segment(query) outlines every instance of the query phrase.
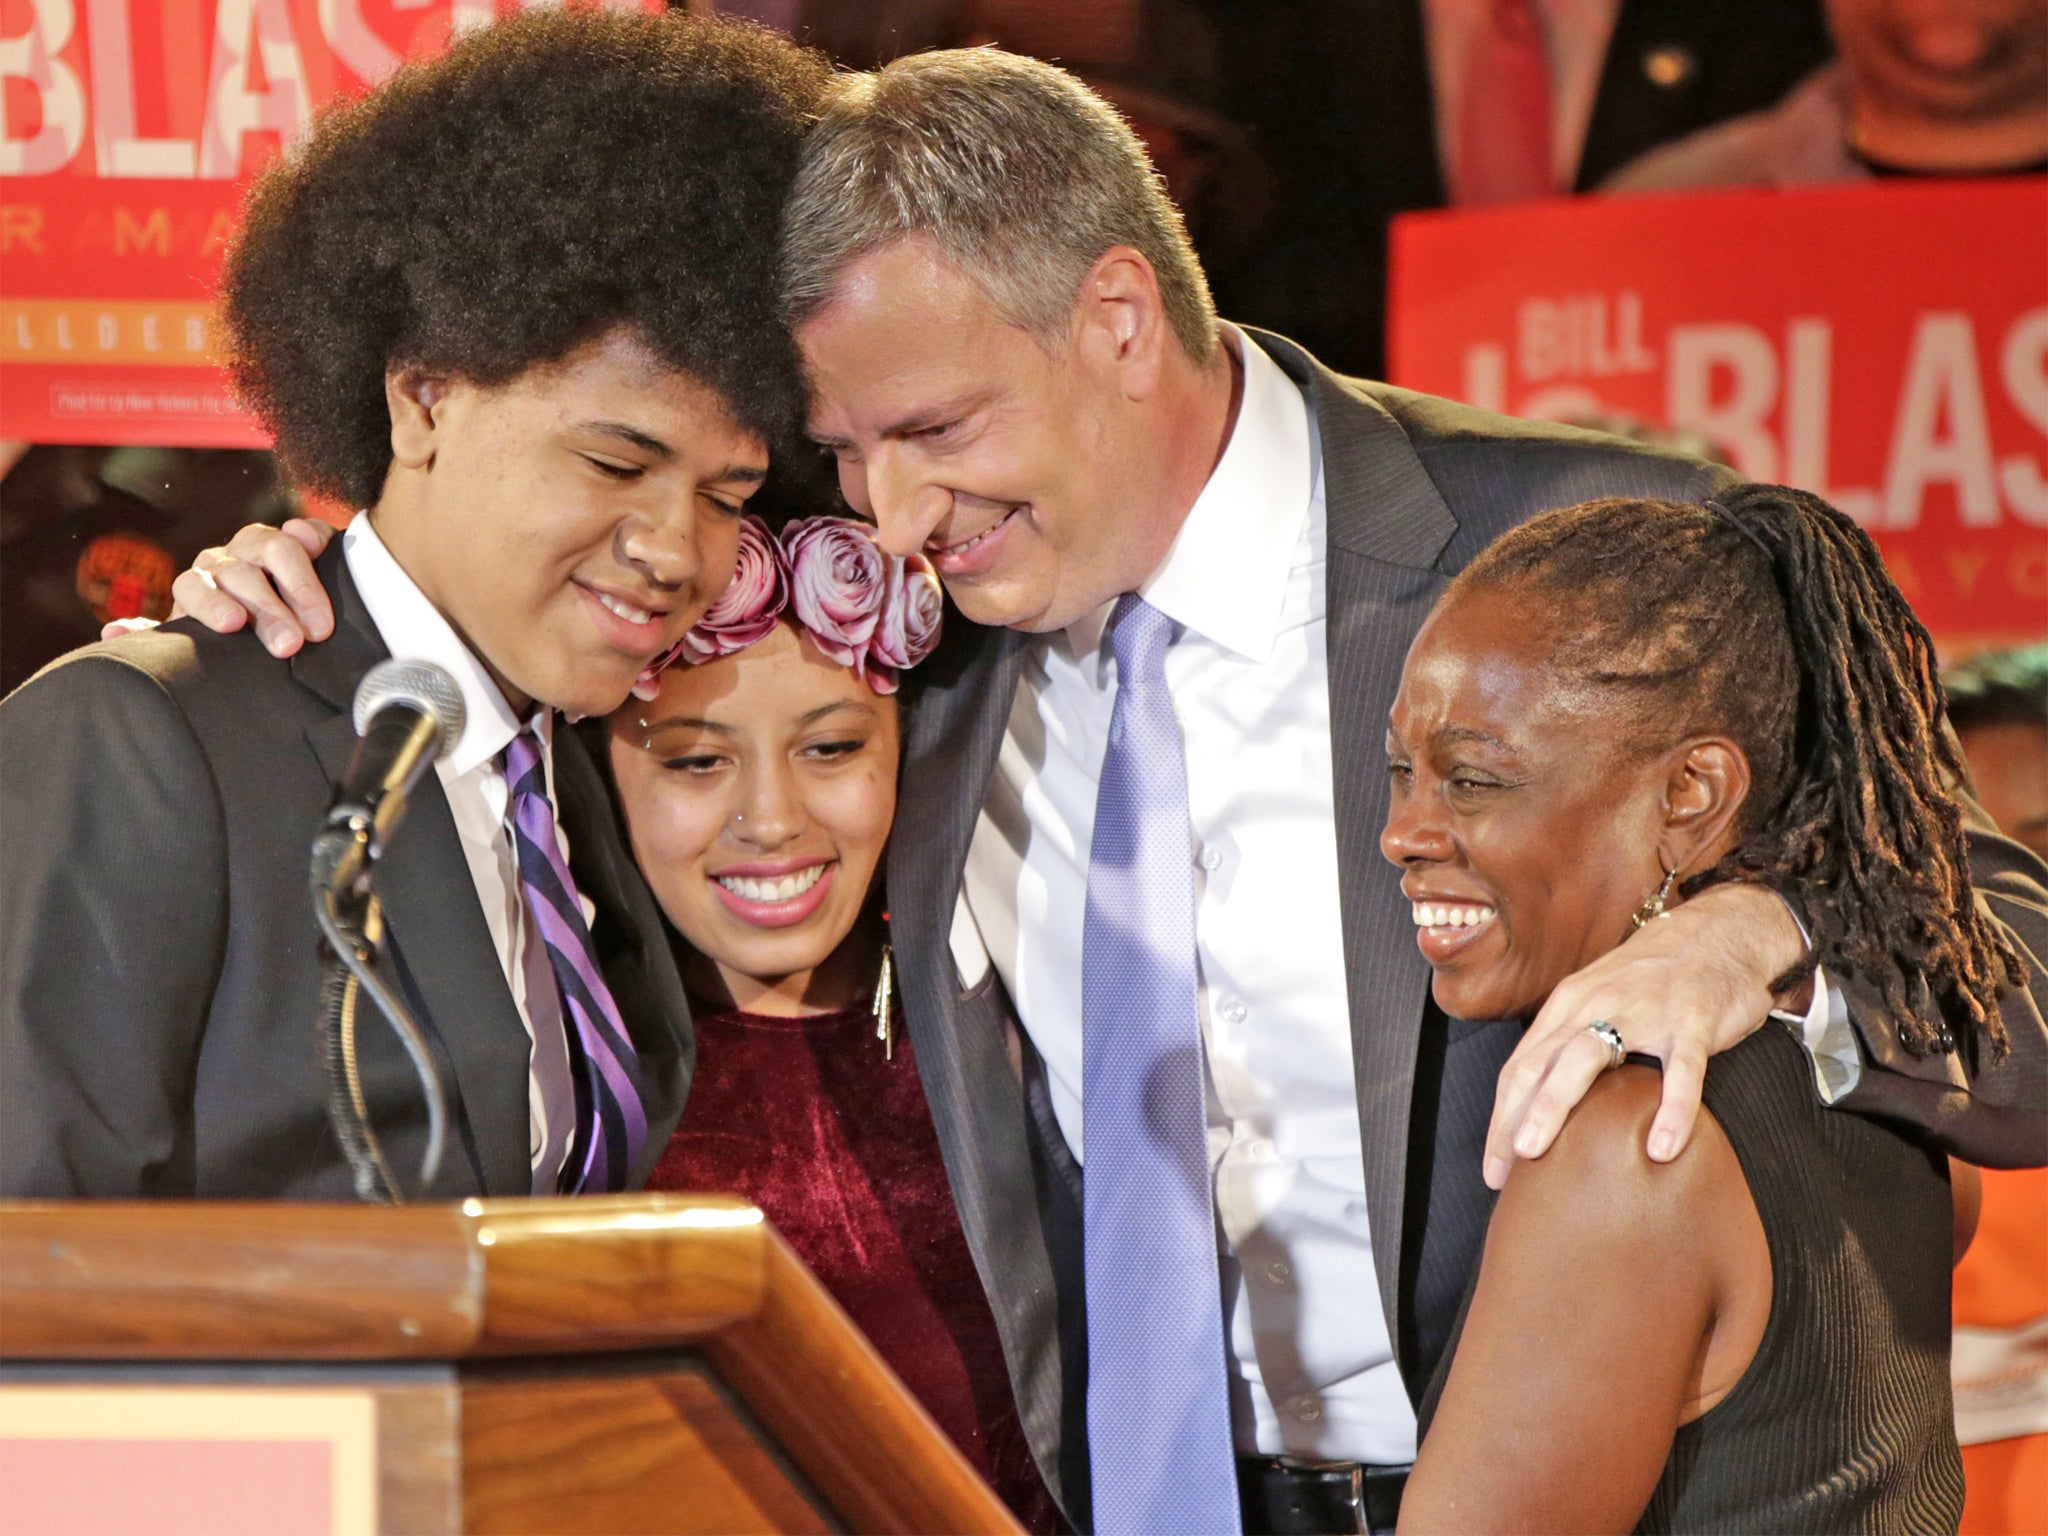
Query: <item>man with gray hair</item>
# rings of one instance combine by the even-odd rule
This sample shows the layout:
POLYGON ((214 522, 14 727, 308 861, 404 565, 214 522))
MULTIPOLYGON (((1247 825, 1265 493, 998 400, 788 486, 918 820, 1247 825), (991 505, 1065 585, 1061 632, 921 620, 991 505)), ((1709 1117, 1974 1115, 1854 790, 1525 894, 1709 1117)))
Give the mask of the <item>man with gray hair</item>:
MULTIPOLYGON (((1522 423, 1330 374, 1285 340, 1218 323, 1180 222, 1132 133, 1105 103, 1053 66, 981 49, 913 56, 853 82, 813 131, 785 216, 783 294, 811 376, 811 435, 838 457, 841 489, 893 552, 927 554, 965 616, 978 622, 918 704, 905 747, 907 805, 888 867, 893 931, 920 1061, 965 1225, 1001 1322, 1027 1428, 1070 1515, 1101 1532, 1235 1529, 1291 1530, 1391 1528, 1424 1390, 1477 1259, 1491 1181, 1543 1146, 1611 1054, 1596 1022, 1667 1063, 1650 1156, 1674 1157, 1690 1128, 1704 1059, 1796 1000, 1830 1084, 1857 1106, 1930 1119, 1966 1097, 1962 1083, 1866 1071, 1841 1010, 1768 990, 1804 953, 1788 906, 1759 887, 1705 891, 1560 988, 1507 1069, 1518 1026, 1443 1020, 1409 928, 1483 927, 1490 912, 1411 911, 1375 855, 1387 797, 1382 732, 1409 639, 1447 578, 1498 533, 1538 511, 1606 494, 1704 500, 1732 479, 1728 471, 1584 433, 1522 423)), ((1904 1062, 1875 997, 1849 1001, 1877 1064, 1904 1062)), ((2038 1001, 2017 999, 2009 1028, 2042 1034, 2038 1001)), ((1986 1083, 1986 1095, 2026 1104, 2019 1082, 1986 1083)))
MULTIPOLYGON (((1770 991, 1807 958, 1798 919, 1775 893, 1741 885, 1703 891, 1558 988, 1533 1025, 1446 1019, 1409 929, 1489 943, 1490 909, 1410 906, 1377 854, 1386 809, 1383 727, 1408 644, 1444 583, 1498 533, 1539 511, 1605 495, 1704 500, 1732 479, 1725 470, 1611 438, 1503 418, 1328 372, 1289 341, 1218 322, 1180 222, 1135 136, 1107 105, 1058 68, 986 49, 916 55, 849 83, 815 128, 785 217, 784 290, 813 389, 810 434, 837 457, 841 489, 892 552, 926 554, 966 618, 928 667, 905 736, 904 802, 887 871, 895 950, 919 1066, 965 1230, 993 1304, 1025 1427, 1052 1490, 1078 1528, 1106 1533, 1391 1530, 1416 1436, 1415 1406, 1443 1355, 1498 1186, 1515 1156, 1539 1156, 1593 1078, 1631 1049, 1665 1062, 1665 1101, 1649 1133, 1649 1156, 1675 1158, 1691 1132, 1704 1062, 1782 1008, 1797 1010, 1824 1097, 1935 1127, 1952 1151, 2001 1162, 2048 1156, 2048 1039, 2038 995, 2008 1001, 2013 1062, 1971 1081, 1955 1058, 1909 1059, 1878 998, 1818 977, 1796 997, 1770 991)), ((239 550, 276 571, 302 617, 313 616, 290 540, 257 534, 239 550)), ((212 568, 290 646, 291 615, 223 554, 212 568)), ((1974 842, 1978 877, 2028 868, 2025 855, 1988 835, 1974 842)), ((242 607, 188 575, 179 596, 210 622, 242 607)))

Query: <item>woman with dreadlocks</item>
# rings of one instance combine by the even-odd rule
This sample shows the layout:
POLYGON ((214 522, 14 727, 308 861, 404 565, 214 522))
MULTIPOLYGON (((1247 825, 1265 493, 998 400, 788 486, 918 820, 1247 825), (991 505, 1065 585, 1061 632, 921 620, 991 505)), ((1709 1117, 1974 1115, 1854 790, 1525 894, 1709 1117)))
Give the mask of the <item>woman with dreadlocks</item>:
MULTIPOLYGON (((1802 897, 1817 949, 1893 1002, 1912 1052, 2004 1053, 1996 995, 2025 969, 1973 895, 1953 785, 1962 779, 1926 637, 1854 523, 1804 492, 1751 485, 1706 506, 1607 500, 1543 515, 1497 541, 1457 577, 1414 642, 1389 723, 1391 802, 1382 851, 1401 868, 1439 1005, 1455 1019, 1532 1018, 1558 982, 1685 898, 1721 881, 1757 882, 1802 897)), ((1708 1067, 1701 1132, 1674 1163, 1651 1164, 1641 1150, 1660 1095, 1655 1066, 1615 1063, 1543 1159, 1518 1164, 1499 1200, 1450 1364, 1423 1408, 1424 1441, 1401 1511, 1400 1530, 1954 1531, 1963 1499, 1946 1368, 1953 1205, 1946 1161, 1885 1123, 1822 1107, 1811 1063, 1787 1028, 1771 1023, 1708 1067)))

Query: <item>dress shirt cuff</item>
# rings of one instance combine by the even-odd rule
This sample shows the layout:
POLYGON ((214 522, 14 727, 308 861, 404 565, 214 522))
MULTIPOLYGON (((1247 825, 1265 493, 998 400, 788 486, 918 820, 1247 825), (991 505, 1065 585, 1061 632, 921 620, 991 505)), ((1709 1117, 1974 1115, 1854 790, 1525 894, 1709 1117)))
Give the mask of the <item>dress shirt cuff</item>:
POLYGON ((1766 885, 1762 887, 1778 898, 1790 917, 1799 933, 1804 949, 1809 956, 1813 952, 1813 943, 1811 930, 1798 904, 1784 892, 1775 887, 1766 885))
POLYGON ((1785 1010, 1772 1010, 1771 1017, 1788 1025, 1798 1037, 1811 1059, 1817 1091, 1822 1104, 1833 1105, 1857 1086, 1863 1071, 1861 1047, 1849 1018, 1845 993, 1829 985, 1824 970, 1817 967, 1813 975, 1813 1000, 1803 1017, 1785 1010))
MULTIPOLYGON (((1816 966, 1813 973, 1813 996, 1804 1017, 1786 1010, 1772 1009, 1770 1017, 1785 1023, 1797 1034, 1812 1063, 1818 1095, 1822 1103, 1831 1106, 1858 1085, 1863 1069, 1861 1046, 1848 1016, 1846 994, 1828 985, 1823 967, 1816 966)), ((1780 899, 1794 923, 1810 956, 1813 946, 1811 931, 1797 904, 1783 892, 1768 887, 1780 899)))

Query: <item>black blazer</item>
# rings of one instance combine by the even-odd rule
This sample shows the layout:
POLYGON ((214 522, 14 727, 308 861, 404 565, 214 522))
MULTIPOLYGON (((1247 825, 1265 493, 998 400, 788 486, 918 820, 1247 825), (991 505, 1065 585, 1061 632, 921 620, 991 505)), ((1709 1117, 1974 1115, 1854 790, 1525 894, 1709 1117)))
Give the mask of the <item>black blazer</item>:
MULTIPOLYGON (((307 889, 309 845, 354 747, 350 708, 360 676, 388 654, 348 573, 338 539, 317 563, 338 615, 335 637, 278 662, 247 631, 222 637, 186 621, 71 653, 0 703, 0 817, 4 817, 5 875, 0 881, 0 1193, 11 1196, 353 1197, 348 1170, 328 1125, 319 1048, 317 934, 307 889)), ((438 1058, 453 1104, 452 1134, 433 1197, 530 1193, 528 1082, 530 1043, 498 960, 439 779, 428 774, 376 875, 390 932, 389 961, 438 1058)), ((603 968, 647 1070, 650 1168, 679 1115, 693 1058, 687 1007, 655 904, 628 856, 603 786, 576 733, 556 733, 554 782, 581 892, 598 907, 593 931, 603 968)), ((426 1115, 415 1077, 395 1035, 374 1014, 359 1034, 362 1082, 389 1163, 409 1193, 424 1149, 426 1115)))
MULTIPOLYGON (((1490 1205, 1479 1167, 1498 1072, 1518 1036, 1513 1024, 1448 1022, 1429 1000, 1430 971, 1415 948, 1408 905, 1377 845, 1386 810, 1383 727, 1410 640, 1448 579, 1499 533, 1540 511, 1612 494, 1701 501, 1734 479, 1729 470, 1586 432, 1488 415, 1461 405, 1332 375, 1292 342, 1256 332, 1252 336, 1308 394, 1323 452, 1328 519, 1327 632, 1341 910, 1370 1228, 1383 1308, 1410 1396, 1419 1397, 1441 1355, 1479 1253, 1490 1205)), ((895 952, 916 1054, 964 1228, 997 1317, 1025 1428, 1054 1494, 1081 1530, 1088 1524, 1080 1174, 1054 1121, 1041 1067, 994 973, 963 990, 948 944, 967 852, 1029 651, 1029 636, 959 624, 930 663, 906 738, 904 782, 919 814, 900 817, 887 866, 895 952)), ((1913 1063, 1873 1000, 1852 998, 1855 1020, 1881 1070, 1867 1073, 1853 1103, 1938 1128, 1951 1145, 1991 1161, 2048 1160, 2048 1037, 2039 964, 2031 991, 2011 998, 2005 1016, 2015 1047, 2008 1064, 1968 1081, 1952 1057, 1913 1063)), ((1973 870, 1999 884, 1998 912, 2034 956, 2048 955, 2048 905, 2041 864, 2015 845, 1988 833, 1973 837, 1973 870)))

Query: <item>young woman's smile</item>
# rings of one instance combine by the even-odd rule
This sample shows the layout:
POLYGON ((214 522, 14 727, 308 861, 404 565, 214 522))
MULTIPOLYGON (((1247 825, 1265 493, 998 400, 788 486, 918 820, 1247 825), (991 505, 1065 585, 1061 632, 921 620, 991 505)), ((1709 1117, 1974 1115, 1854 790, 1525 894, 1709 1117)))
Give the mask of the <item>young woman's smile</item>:
POLYGON ((822 857, 799 860, 763 862, 739 865, 709 875, 715 891, 725 908, 740 920, 763 928, 784 928, 803 922, 822 907, 832 892, 832 876, 838 861, 822 857))
POLYGON ((860 923, 893 821, 898 757, 897 703, 876 693, 848 667, 823 655, 809 635, 785 621, 740 651, 709 662, 669 666, 653 701, 629 700, 611 719, 611 761, 637 859, 671 922, 714 972, 687 976, 694 990, 728 994, 741 1006, 761 1011, 802 1010, 815 973, 834 959, 860 923))

